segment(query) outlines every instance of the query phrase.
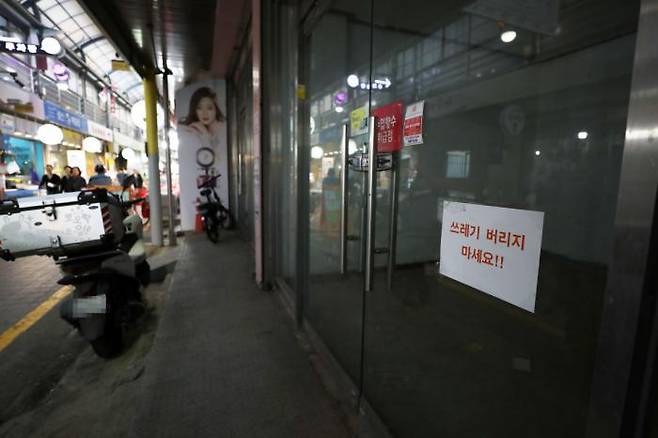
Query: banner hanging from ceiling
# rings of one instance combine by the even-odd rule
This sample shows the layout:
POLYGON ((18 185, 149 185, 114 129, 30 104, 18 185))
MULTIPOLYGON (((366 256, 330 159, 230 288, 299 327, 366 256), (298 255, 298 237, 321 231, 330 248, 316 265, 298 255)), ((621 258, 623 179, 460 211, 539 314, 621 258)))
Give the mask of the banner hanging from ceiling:
POLYGON ((226 89, 224 80, 204 80, 192 84, 177 91, 175 96, 176 106, 175 110, 179 143, 180 211, 181 226, 183 230, 191 230, 195 229, 196 207, 199 201, 205 199, 200 193, 198 185, 204 178, 221 175, 217 182, 216 189, 224 206, 229 208, 226 104, 226 89))

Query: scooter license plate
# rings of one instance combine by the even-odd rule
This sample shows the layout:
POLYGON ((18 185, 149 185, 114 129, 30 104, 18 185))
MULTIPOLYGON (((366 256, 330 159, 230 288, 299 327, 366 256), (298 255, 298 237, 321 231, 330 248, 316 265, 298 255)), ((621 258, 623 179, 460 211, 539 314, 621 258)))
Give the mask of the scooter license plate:
POLYGON ((75 298, 73 302, 73 316, 76 318, 84 317, 95 314, 105 314, 107 310, 106 295, 104 294, 94 296, 79 298, 75 298))

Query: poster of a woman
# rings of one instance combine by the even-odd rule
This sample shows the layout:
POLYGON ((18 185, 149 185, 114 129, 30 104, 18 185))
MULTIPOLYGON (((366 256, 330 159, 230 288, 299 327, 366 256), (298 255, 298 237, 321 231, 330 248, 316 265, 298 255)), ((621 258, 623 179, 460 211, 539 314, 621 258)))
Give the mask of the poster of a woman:
POLYGON ((198 179, 206 175, 221 175, 217 189, 223 204, 228 206, 228 176, 227 159, 225 105, 225 82, 220 80, 210 80, 196 83, 179 90, 176 95, 176 114, 178 122, 180 181, 181 225, 184 230, 194 230, 197 200, 200 196, 197 186, 198 179), (213 153, 204 155, 204 160, 200 160, 199 151, 209 151, 213 153))

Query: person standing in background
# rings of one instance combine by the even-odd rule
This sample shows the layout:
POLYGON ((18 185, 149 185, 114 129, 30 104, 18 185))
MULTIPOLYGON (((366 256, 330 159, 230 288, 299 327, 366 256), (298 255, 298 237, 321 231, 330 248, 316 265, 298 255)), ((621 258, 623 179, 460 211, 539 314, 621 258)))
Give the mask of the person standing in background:
POLYGON ((95 167, 95 175, 91 176, 89 181, 89 185, 96 186, 108 186, 112 184, 112 179, 105 174, 106 170, 102 164, 97 164, 95 167))
POLYGON ((118 185, 123 187, 125 179, 128 177, 128 174, 124 168, 119 168, 117 174, 116 173, 116 178, 118 185))
POLYGON ((68 189, 69 185, 69 181, 71 176, 71 172, 72 168, 70 166, 66 165, 63 170, 64 175, 61 178, 61 191, 64 192, 69 192, 72 191, 68 189))
POLYGON ((46 167, 46 172, 43 176, 39 185, 39 189, 45 189, 48 195, 60 193, 62 189, 61 184, 61 179, 58 175, 53 173, 53 166, 49 164, 46 167))
POLYGON ((79 191, 86 187, 87 183, 85 179, 81 175, 81 171, 79 167, 73 167, 71 170, 71 176, 67 180, 67 189, 66 191, 70 192, 74 192, 79 191))

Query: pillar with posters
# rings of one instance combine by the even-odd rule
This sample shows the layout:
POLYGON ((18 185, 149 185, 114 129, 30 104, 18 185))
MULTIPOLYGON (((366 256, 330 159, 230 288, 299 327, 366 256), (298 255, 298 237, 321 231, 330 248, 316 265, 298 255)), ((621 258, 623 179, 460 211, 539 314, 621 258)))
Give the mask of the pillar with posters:
POLYGON ((179 141, 180 209, 181 229, 194 231, 195 225, 197 203, 201 196, 198 187, 200 181, 209 176, 222 175, 218 180, 217 191, 223 204, 229 209, 228 180, 227 131, 226 112, 226 89, 224 80, 211 79, 197 82, 176 91, 176 108, 177 130, 179 141))

